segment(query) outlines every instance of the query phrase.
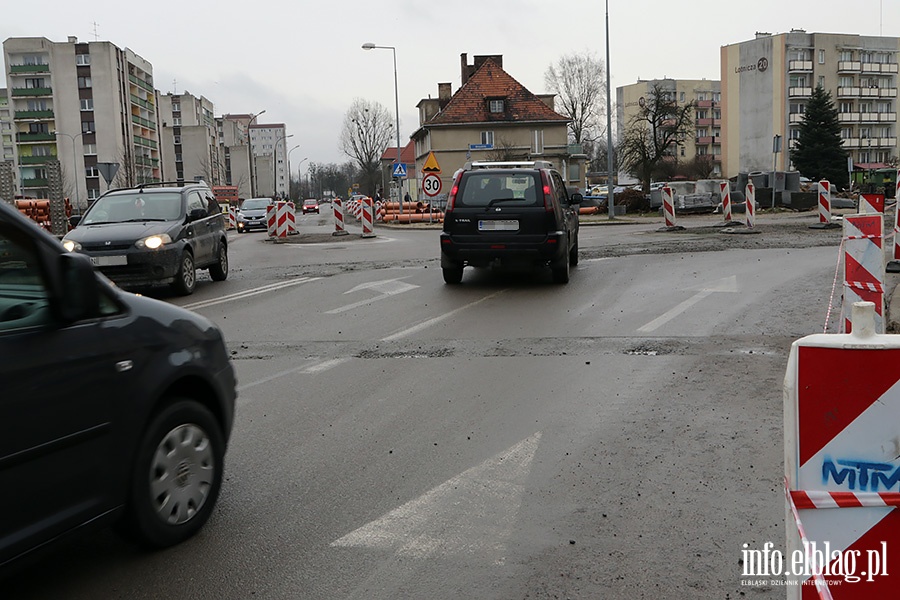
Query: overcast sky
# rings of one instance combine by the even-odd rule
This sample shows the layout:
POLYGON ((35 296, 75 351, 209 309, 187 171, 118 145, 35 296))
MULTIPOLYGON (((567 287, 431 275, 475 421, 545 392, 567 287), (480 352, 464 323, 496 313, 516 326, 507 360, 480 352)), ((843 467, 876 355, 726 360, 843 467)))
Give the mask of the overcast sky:
MULTIPOLYGON (((345 162, 337 144, 343 116, 355 97, 381 103, 393 116, 395 107, 392 51, 360 49, 364 42, 396 47, 402 144, 419 125, 416 104, 427 96, 437 97, 438 82, 451 82, 454 93, 460 85, 460 55, 503 54, 505 70, 533 93, 545 93, 544 72, 563 55, 587 51, 606 62, 604 0, 454 0, 450 2, 399 0, 382 1, 162 0, 147 2, 46 0, 38 6, 23 1, 5 2, 0 12, 0 39, 35 36, 61 42, 74 35, 82 41, 104 40, 132 50, 153 64, 155 86, 163 92, 202 94, 214 102, 216 114, 265 112, 260 123, 286 123, 290 146, 302 145, 290 155, 293 166, 305 158, 318 163, 345 162)), ((900 0, 682 0, 609 0, 611 84, 615 87, 653 78, 719 79, 719 47, 751 39, 758 30, 779 34, 795 28, 815 32, 900 36, 900 0)))

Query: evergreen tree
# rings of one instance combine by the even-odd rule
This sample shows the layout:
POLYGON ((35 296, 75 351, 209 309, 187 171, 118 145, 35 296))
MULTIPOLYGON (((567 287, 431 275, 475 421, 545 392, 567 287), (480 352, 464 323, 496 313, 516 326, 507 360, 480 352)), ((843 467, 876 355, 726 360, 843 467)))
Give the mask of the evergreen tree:
POLYGON ((842 143, 839 116, 830 93, 825 91, 821 86, 816 86, 806 106, 804 117, 799 126, 799 137, 790 155, 795 168, 804 176, 814 181, 826 179, 838 188, 846 188, 848 184, 847 158, 848 154, 842 143))

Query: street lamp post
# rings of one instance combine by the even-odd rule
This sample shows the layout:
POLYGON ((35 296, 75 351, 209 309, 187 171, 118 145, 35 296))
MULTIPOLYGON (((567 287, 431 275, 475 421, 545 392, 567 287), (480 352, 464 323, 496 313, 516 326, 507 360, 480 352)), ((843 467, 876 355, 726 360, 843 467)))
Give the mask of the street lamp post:
MULTIPOLYGON (((401 151, 400 140, 399 117, 399 102, 397 72, 396 48, 392 46, 380 46, 370 42, 361 45, 364 50, 379 49, 390 49, 393 54, 394 80, 395 88, 395 104, 396 126, 397 154, 397 164, 401 165, 401 151)), ((398 196, 400 211, 401 215, 403 212, 403 182, 402 178, 398 178, 398 196)))
POLYGON ((94 132, 87 131, 74 135, 68 134, 59 131, 55 131, 52 133, 56 136, 62 135, 70 138, 72 142, 73 164, 73 178, 75 190, 75 203, 77 214, 81 213, 78 178, 77 173, 77 155, 75 141, 77 138, 81 137, 85 134, 89 134, 94 132))
POLYGON ((255 155, 253 149, 253 145, 250 136, 249 130, 254 121, 258 117, 266 112, 265 109, 257 113, 252 115, 247 126, 247 136, 249 149, 250 165, 250 177, 251 197, 256 197, 255 183, 256 175, 256 164, 255 155))
POLYGON ((277 139, 273 147, 273 196, 277 197, 278 193, 277 186, 277 152, 278 144, 288 138, 293 137, 294 134, 288 134, 290 135, 283 136, 277 139))
POLYGON ((290 196, 291 178, 290 157, 293 151, 301 147, 301 145, 299 144, 290 149, 287 154, 287 169, 288 177, 288 193, 290 196))

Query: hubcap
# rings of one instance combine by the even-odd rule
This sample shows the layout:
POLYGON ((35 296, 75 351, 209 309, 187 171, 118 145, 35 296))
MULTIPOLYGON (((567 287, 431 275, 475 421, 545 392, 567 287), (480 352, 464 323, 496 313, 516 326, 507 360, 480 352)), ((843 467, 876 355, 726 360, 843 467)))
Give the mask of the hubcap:
POLYGON ((186 255, 183 261, 183 279, 185 287, 189 288, 193 287, 195 276, 195 274, 193 266, 193 262, 190 256, 186 255))
POLYGON ((211 490, 216 468, 211 443, 204 430, 193 423, 177 426, 164 436, 153 455, 150 467, 150 492, 152 504, 160 519, 172 525, 180 525, 190 520, 203 507, 211 490))

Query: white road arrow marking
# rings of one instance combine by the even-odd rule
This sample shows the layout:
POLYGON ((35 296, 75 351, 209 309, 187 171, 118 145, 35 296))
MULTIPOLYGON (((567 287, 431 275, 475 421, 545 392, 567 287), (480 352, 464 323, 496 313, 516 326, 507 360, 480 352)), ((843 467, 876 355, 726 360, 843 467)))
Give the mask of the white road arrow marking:
POLYGON ((358 285, 343 294, 348 294, 370 289, 380 293, 381 295, 327 311, 326 314, 337 314, 363 306, 379 300, 405 292, 418 288, 419 286, 404 282, 399 279, 385 280, 365 283, 358 285))
POLYGON ((500 565, 506 557, 506 544, 516 519, 541 434, 537 432, 497 455, 441 484, 417 498, 333 542, 333 547, 362 547, 392 551, 398 556, 421 559, 436 555, 474 555, 500 565))
POLYGON ((639 332, 651 332, 663 325, 713 293, 720 292, 734 293, 738 292, 736 276, 732 275, 718 281, 711 286, 700 290, 697 294, 679 304, 670 310, 638 329, 639 332))

